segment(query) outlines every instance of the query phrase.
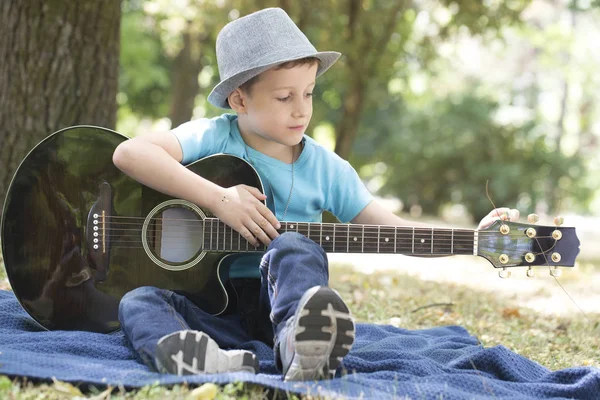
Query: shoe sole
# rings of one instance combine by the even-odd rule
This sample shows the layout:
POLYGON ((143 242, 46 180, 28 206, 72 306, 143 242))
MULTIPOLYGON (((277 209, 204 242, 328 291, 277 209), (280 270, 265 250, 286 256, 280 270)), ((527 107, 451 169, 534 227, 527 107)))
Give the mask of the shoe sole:
POLYGON ((355 326, 350 311, 345 303, 336 291, 328 287, 317 287, 310 290, 305 294, 306 298, 301 299, 295 318, 295 353, 294 358, 284 375, 284 380, 307 380, 332 377, 344 358, 350 350, 355 338, 355 326), (289 368, 295 364, 300 368, 289 368))
POLYGON ((253 353, 245 350, 222 350, 214 340, 204 332, 186 330, 173 333, 160 339, 157 346, 155 359, 159 372, 181 375, 186 375, 212 373, 237 372, 242 371, 255 373, 259 370, 258 361, 253 353))

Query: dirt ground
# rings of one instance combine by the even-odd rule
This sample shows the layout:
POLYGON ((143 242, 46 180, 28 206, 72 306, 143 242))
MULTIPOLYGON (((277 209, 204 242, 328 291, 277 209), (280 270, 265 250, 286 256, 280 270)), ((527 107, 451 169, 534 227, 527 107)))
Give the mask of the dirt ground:
MULTIPOLYGON (((575 313, 599 313, 600 306, 600 266, 579 261, 574 268, 562 268, 563 273, 561 277, 555 278, 550 275, 547 267, 535 267, 536 276, 531 278, 527 277, 525 268, 511 268, 512 276, 507 279, 500 278, 498 274, 499 270, 495 268, 484 258, 472 256, 459 256, 435 258, 424 258, 395 255, 329 254, 330 263, 349 265, 359 271, 370 273, 374 271, 387 270, 391 273, 401 273, 419 277, 421 279, 465 285, 477 290, 483 290, 496 293, 501 297, 507 298, 524 307, 528 307, 545 314, 564 315, 575 313)), ((444 293, 440 293, 440 302, 452 300, 444 298, 444 293)))

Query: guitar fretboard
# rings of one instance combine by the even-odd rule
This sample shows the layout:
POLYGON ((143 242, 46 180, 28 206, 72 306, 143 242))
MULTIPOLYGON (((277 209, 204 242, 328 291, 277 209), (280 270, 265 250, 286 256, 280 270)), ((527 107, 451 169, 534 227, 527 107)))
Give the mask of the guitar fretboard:
MULTIPOLYGON (((332 223, 281 222, 280 234, 286 232, 296 232, 312 240, 323 248, 327 253, 371 253, 417 255, 473 255, 476 250, 476 231, 463 229, 423 228, 332 223)), ((205 251, 224 252, 264 252, 268 246, 263 245, 256 247, 250 243, 237 232, 216 218, 206 218, 203 222, 203 247, 205 251)))

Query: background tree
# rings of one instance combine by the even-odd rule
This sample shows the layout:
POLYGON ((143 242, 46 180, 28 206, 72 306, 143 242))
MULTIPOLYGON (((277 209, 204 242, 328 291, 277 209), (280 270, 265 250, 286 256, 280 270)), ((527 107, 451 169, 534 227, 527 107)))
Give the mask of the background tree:
POLYGON ((120 0, 109 0, 100 2, 93 0, 80 0, 71 2, 28 0, 3 0, 0 4, 0 71, 0 159, 2 164, 0 170, 0 203, 3 203, 7 188, 16 169, 29 150, 47 135, 65 127, 80 124, 91 124, 115 128, 117 106, 116 99, 119 68, 119 56, 120 0))

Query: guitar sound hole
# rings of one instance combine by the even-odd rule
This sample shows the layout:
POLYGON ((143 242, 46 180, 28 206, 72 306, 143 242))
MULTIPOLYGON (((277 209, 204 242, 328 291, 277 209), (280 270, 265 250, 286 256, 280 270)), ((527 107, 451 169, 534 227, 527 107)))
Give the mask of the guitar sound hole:
POLYGON ((198 215, 193 211, 184 207, 170 207, 162 210, 155 214, 150 222, 147 234, 150 247, 155 256, 164 262, 176 264, 184 263, 194 258, 202 248, 202 222, 198 215))

